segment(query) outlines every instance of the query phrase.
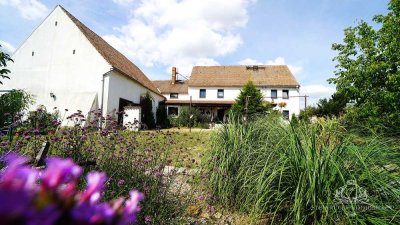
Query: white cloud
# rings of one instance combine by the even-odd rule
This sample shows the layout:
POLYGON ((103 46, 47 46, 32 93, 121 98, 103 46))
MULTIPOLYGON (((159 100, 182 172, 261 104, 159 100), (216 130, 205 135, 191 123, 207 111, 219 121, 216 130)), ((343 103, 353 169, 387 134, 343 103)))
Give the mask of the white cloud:
POLYGON ((13 7, 17 9, 23 18, 30 20, 40 19, 44 17, 48 14, 49 9, 42 3, 38 0, 0 0, 0 5, 5 5, 13 7))
POLYGON ((268 60, 264 63, 257 60, 251 58, 247 58, 238 62, 241 65, 287 65, 292 73, 295 75, 301 72, 303 68, 300 66, 290 64, 286 64, 285 61, 286 60, 282 57, 277 57, 276 59, 272 60, 268 60))
POLYGON ((112 0, 114 3, 122 5, 128 5, 132 3, 133 3, 134 0, 112 0))
POLYGON ((243 27, 247 24, 248 18, 248 14, 247 9, 255 0, 204 0, 200 1, 196 0, 140 0, 138 8, 134 9, 131 17, 129 21, 126 25, 115 28, 116 34, 108 35, 104 36, 104 39, 135 61, 138 61, 146 66, 151 67, 155 65, 178 66, 182 74, 190 74, 192 65, 217 65, 216 57, 227 55, 235 51, 242 42, 241 37, 238 33, 238 29, 243 27))
POLYGON ((319 99, 324 98, 328 98, 335 92, 335 88, 332 86, 328 86, 321 84, 314 84, 312 85, 305 85, 300 88, 301 95, 305 95, 309 96, 309 99, 307 103, 309 105, 315 105, 318 101, 319 99))
POLYGON ((3 51, 9 54, 11 54, 17 49, 14 46, 7 42, 0 40, 1 50, 2 51, 3 51))

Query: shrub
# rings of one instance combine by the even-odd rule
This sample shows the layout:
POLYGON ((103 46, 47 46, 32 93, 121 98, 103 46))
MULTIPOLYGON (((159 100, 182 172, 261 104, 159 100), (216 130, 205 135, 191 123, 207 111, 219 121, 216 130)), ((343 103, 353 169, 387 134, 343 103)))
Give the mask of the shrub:
POLYGON ((146 94, 142 96, 141 97, 140 103, 142 108, 142 120, 141 122, 147 125, 149 129, 151 129, 155 127, 155 122, 153 110, 153 102, 154 100, 150 93, 151 92, 146 92, 146 94))
POLYGON ((23 90, 13 90, 9 92, 1 95, 0 96, 0 128, 1 128, 12 123, 16 115, 22 111, 28 109, 29 105, 33 103, 33 96, 23 90))
POLYGON ((365 224, 400 224, 400 217, 397 206, 400 200, 399 185, 399 152, 388 141, 380 141, 376 136, 369 140, 356 144, 352 142, 352 138, 336 120, 321 120, 317 123, 309 124, 302 122, 296 127, 284 123, 281 118, 270 116, 257 119, 253 122, 243 124, 236 120, 231 120, 213 136, 211 152, 207 159, 206 167, 210 177, 209 187, 219 203, 250 213, 256 217, 265 216, 269 223, 304 224, 350 224, 354 223, 365 224))
POLYGON ((165 104, 165 103, 160 102, 158 107, 156 111, 156 116, 157 124, 161 126, 162 128, 166 128, 170 126, 170 123, 168 119, 167 112, 167 108, 165 104))

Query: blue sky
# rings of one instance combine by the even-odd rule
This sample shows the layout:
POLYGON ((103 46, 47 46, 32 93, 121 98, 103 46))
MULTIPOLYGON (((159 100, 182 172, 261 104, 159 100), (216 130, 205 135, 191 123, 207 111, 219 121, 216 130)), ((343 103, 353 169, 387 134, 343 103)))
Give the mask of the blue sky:
POLYGON ((0 42, 5 50, 11 52, 18 48, 29 35, 57 4, 61 4, 76 17, 123 53, 137 65, 152 79, 170 79, 170 66, 177 66, 180 73, 190 75, 190 70, 193 65, 279 64, 287 64, 302 86, 302 92, 311 96, 311 102, 316 102, 318 98, 329 96, 335 89, 326 82, 328 78, 333 77, 335 64, 332 60, 336 53, 331 50, 332 43, 343 41, 343 30, 347 27, 356 25, 359 20, 371 21, 373 15, 386 13, 388 1, 384 0, 227 0, 114 0, 107 1, 89 0, 74 1, 70 0, 0 0, 0 42))

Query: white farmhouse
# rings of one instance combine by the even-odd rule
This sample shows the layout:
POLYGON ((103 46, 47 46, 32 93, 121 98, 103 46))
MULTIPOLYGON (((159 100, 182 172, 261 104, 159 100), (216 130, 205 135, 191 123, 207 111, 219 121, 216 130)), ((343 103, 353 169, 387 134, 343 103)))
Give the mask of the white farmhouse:
POLYGON ((271 102, 287 119, 293 114, 298 115, 300 111, 300 107, 299 84, 286 65, 257 65, 253 66, 194 66, 189 80, 177 80, 176 68, 172 68, 172 80, 162 80, 154 81, 155 84, 167 100, 168 115, 179 114, 179 108, 184 105, 188 105, 192 96, 192 105, 199 108, 202 115, 216 121, 224 121, 227 111, 235 101, 239 94, 242 87, 250 80, 260 89, 264 96, 264 100, 271 102), (281 108, 277 105, 282 102, 287 104, 281 108))
POLYGON ((61 6, 57 6, 16 51, 12 56, 14 63, 9 63, 10 75, 11 80, 4 80, 1 89, 5 90, 18 89, 24 89, 35 96, 35 104, 31 109, 35 109, 38 105, 43 105, 50 111, 56 106, 61 112, 68 108, 70 113, 80 110, 85 115, 92 110, 101 108, 103 115, 122 111, 125 106, 139 104, 141 95, 149 91, 154 99, 153 110, 157 107, 159 101, 164 101, 165 99, 154 85, 139 68, 95 33, 83 24, 61 6))

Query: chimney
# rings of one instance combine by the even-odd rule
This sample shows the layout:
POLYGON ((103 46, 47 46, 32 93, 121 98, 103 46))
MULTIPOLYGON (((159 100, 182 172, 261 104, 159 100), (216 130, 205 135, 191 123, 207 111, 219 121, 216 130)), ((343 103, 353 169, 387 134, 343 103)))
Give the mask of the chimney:
POLYGON ((176 78, 177 72, 176 71, 176 67, 172 67, 172 82, 170 83, 175 84, 176 82, 176 78))

